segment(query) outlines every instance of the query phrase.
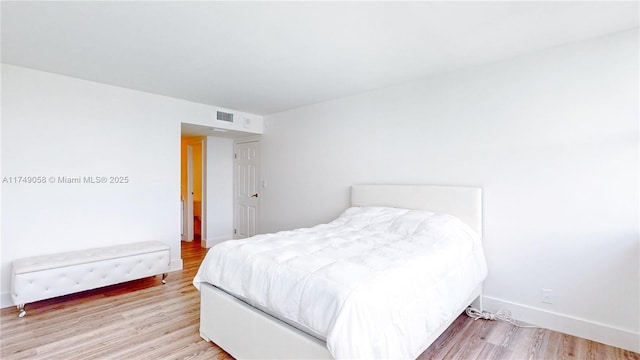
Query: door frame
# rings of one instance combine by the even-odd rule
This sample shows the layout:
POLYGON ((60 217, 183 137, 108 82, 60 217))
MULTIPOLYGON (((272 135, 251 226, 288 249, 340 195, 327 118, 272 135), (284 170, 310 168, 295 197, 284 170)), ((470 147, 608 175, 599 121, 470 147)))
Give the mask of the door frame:
POLYGON ((193 206, 194 176, 193 145, 199 145, 201 153, 200 155, 201 179, 201 212, 200 231, 201 241, 206 240, 206 176, 207 172, 206 167, 206 141, 201 137, 191 139, 187 138, 183 140, 186 147, 187 163, 187 184, 186 197, 184 200, 184 222, 186 229, 183 234, 182 240, 190 242, 194 240, 195 229, 194 228, 194 210, 193 206))
POLYGON ((193 201, 194 197, 194 178, 193 170, 194 166, 193 159, 193 145, 187 142, 186 149, 186 154, 187 158, 186 165, 187 176, 186 193, 186 209, 185 213, 186 219, 186 223, 185 240, 190 242, 194 240, 194 221, 193 217, 194 211, 193 201))
MULTIPOLYGON (((235 165, 237 151, 236 150, 238 145, 253 142, 257 143, 258 160, 256 166, 256 173, 258 193, 261 194, 263 189, 264 189, 263 182, 260 176, 261 172, 261 156, 260 152, 261 148, 260 144, 261 136, 251 136, 234 140, 233 149, 234 158, 233 181, 233 239, 239 239, 237 232, 238 227, 237 206, 236 186, 237 168, 235 165)), ((260 224, 261 200, 259 196, 255 217, 255 228, 256 234, 260 234, 260 224)))

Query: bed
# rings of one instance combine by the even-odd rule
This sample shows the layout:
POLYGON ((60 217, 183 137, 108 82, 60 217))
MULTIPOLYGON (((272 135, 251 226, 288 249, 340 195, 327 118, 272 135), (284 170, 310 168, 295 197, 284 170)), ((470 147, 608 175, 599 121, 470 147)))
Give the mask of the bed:
POLYGON ((285 359, 376 358, 416 358, 475 300, 481 309, 482 282, 486 276, 486 265, 480 242, 482 230, 482 196, 480 188, 422 185, 354 185, 351 189, 351 207, 335 220, 312 228, 262 235, 247 239, 229 241, 210 249, 193 282, 201 293, 200 335, 204 340, 212 341, 236 358, 285 359))

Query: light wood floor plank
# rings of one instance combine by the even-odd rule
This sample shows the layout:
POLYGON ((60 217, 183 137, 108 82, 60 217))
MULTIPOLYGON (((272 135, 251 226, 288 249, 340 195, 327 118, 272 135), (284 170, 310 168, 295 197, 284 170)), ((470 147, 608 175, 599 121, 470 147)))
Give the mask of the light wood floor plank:
MULTIPOLYGON (((0 358, 4 360, 45 359, 83 360, 88 359, 204 359, 227 360, 232 358, 216 345, 202 340, 199 335, 199 292, 192 286, 192 280, 206 251, 196 242, 182 243, 183 270, 169 274, 166 285, 160 284, 160 277, 147 278, 104 288, 28 304, 26 318, 18 319, 16 307, 1 309, 0 314, 0 358)), ((639 354, 548 330, 518 328, 509 324, 471 319, 462 314, 433 345, 420 355, 419 359, 476 359, 480 360, 529 359, 629 359, 640 360, 639 354)))

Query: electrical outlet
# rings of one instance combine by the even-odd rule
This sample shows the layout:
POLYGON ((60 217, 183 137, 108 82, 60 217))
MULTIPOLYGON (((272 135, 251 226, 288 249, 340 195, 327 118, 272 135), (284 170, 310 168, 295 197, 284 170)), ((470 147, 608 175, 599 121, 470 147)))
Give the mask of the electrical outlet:
POLYGON ((543 289, 545 288, 541 289, 541 301, 544 303, 552 304, 552 295, 553 291, 549 289, 543 289))

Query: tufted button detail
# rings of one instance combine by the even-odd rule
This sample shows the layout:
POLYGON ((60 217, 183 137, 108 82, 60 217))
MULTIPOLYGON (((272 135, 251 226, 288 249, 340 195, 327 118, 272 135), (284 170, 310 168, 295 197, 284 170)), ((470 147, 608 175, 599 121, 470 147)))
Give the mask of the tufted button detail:
POLYGON ((11 295, 15 303, 27 303, 91 289, 102 286, 115 284, 143 277, 156 275, 168 271, 170 255, 170 248, 161 242, 152 241, 133 244, 118 245, 96 249, 74 251, 52 255, 44 255, 15 260, 12 264, 12 288, 11 295))

